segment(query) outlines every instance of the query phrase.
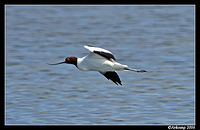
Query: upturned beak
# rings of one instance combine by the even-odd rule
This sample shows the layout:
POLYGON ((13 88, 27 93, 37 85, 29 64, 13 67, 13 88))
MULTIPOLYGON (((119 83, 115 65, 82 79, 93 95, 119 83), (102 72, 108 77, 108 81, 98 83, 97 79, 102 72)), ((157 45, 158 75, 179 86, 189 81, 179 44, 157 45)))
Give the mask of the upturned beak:
POLYGON ((56 65, 66 63, 65 61, 63 62, 61 62, 53 64, 47 63, 49 65, 56 65))

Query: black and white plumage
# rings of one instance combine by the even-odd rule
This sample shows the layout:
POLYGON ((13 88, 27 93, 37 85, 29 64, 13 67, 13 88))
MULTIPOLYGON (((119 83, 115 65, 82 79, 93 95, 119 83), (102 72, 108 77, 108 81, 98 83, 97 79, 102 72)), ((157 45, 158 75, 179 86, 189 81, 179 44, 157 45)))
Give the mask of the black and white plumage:
POLYGON ((118 84, 122 85, 121 82, 121 81, 118 75, 115 71, 109 71, 105 72, 99 72, 103 75, 104 75, 107 79, 112 81, 116 84, 118 85, 118 84))
POLYGON ((114 83, 118 85, 118 84, 122 85, 121 82, 121 81, 118 75, 115 71, 129 70, 137 72, 146 72, 145 70, 141 70, 129 68, 127 65, 123 65, 117 62, 115 58, 111 52, 105 49, 100 48, 87 45, 83 46, 90 51, 90 53, 82 58, 72 57, 67 57, 64 62, 62 62, 54 64, 49 64, 52 65, 62 64, 64 63, 73 64, 79 69, 83 71, 98 71, 103 75, 109 80, 113 81, 114 83))

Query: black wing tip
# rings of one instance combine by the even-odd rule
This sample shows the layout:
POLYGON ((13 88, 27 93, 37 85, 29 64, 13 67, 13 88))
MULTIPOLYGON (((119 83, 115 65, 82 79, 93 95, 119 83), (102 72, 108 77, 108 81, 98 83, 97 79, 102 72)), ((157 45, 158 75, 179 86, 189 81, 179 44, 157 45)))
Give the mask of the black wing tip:
MULTIPOLYGON (((117 85, 120 84, 122 87, 121 81, 115 81, 111 80, 113 82, 117 85)), ((109 80, 111 79, 107 79, 109 80)))
MULTIPOLYGON (((121 81, 120 80, 118 81, 110 80, 112 81, 117 85, 119 84, 122 85, 121 81)), ((109 80, 111 79, 107 79, 109 80)))
POLYGON ((109 80, 110 80, 116 84, 117 86, 118 84, 122 85, 121 82, 121 81, 118 75, 115 71, 111 71, 103 73, 99 72, 102 74, 109 80))
POLYGON ((114 82, 116 85, 120 84, 122 86, 121 82, 114 82), (118 83, 119 84, 117 84, 117 83, 118 83))

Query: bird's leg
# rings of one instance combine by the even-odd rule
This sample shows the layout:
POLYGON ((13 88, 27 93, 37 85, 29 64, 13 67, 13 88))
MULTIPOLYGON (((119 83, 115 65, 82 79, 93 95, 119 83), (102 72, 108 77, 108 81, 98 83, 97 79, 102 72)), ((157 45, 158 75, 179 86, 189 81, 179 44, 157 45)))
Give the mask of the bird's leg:
POLYGON ((127 67, 124 69, 127 70, 138 72, 148 72, 146 70, 140 69, 134 69, 127 67))

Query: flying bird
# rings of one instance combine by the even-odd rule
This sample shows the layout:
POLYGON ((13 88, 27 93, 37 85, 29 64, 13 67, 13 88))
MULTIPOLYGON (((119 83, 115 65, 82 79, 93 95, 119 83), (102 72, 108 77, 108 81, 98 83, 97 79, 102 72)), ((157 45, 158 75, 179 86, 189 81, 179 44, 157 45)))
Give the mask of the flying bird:
POLYGON ((65 63, 68 64, 72 64, 76 66, 79 70, 84 71, 98 71, 103 75, 109 80, 113 81, 116 85, 121 84, 122 86, 121 81, 116 71, 120 71, 127 70, 138 72, 146 72, 145 70, 141 69, 134 69, 130 68, 126 65, 121 64, 117 62, 115 58, 111 52, 105 49, 100 48, 98 47, 94 47, 89 45, 85 45, 83 46, 91 52, 87 55, 81 58, 79 58, 72 56, 66 58, 65 61, 53 64, 51 64, 47 63, 47 64, 52 65, 56 65, 65 63))

